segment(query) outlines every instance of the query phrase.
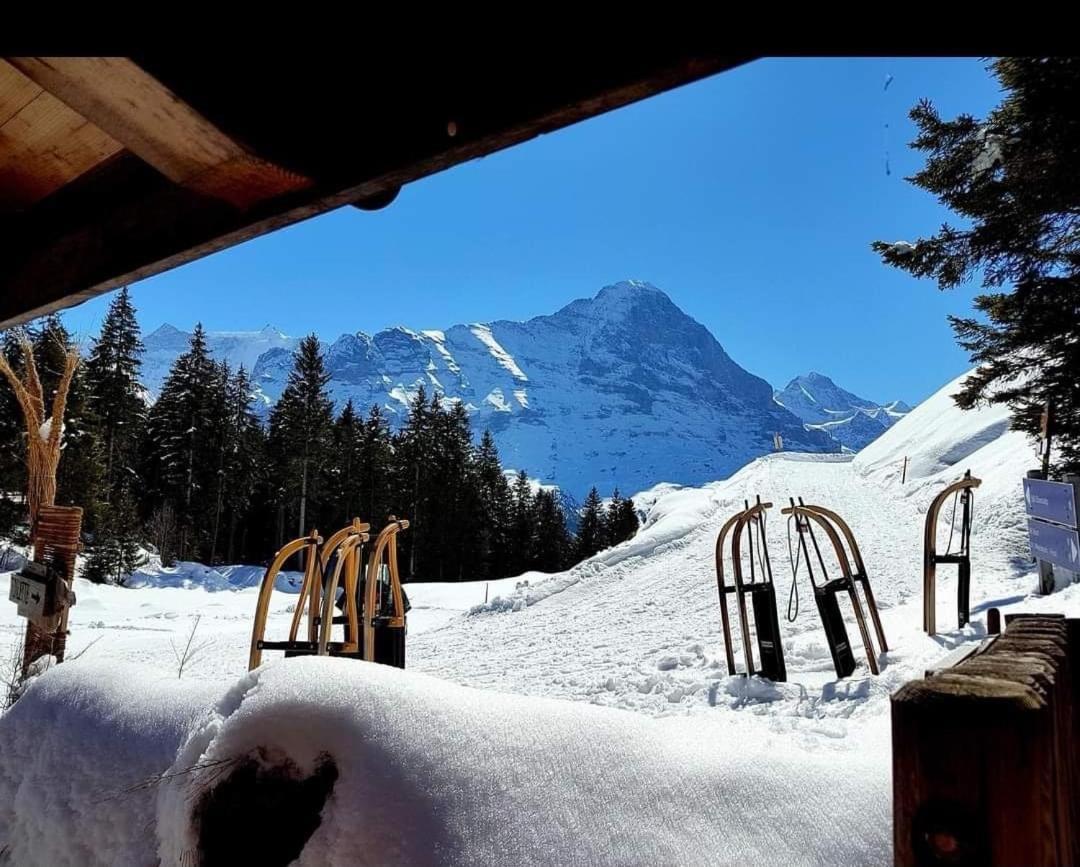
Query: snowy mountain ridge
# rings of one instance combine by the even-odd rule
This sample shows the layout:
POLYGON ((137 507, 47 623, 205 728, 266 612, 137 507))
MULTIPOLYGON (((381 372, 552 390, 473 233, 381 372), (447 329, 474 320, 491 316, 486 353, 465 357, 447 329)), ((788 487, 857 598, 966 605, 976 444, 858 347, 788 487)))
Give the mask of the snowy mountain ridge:
POLYGON ((827 376, 814 372, 793 378, 783 390, 774 393, 774 400, 800 418, 809 429, 823 432, 839 442, 849 451, 858 451, 875 439, 912 409, 902 401, 896 400, 887 404, 879 404, 856 395, 838 386, 827 376))
MULTIPOLYGON (((781 433, 786 448, 820 452, 840 451, 839 440, 824 429, 810 429, 774 397, 771 386, 735 363, 707 329, 679 309, 663 291, 643 281, 624 281, 603 288, 595 297, 575 300, 555 313, 520 322, 500 321, 418 330, 399 325, 373 334, 347 332, 325 346, 331 393, 339 408, 350 398, 362 413, 373 403, 382 406, 397 424, 420 387, 464 404, 473 417, 474 431, 492 430, 505 465, 524 469, 542 482, 555 483, 579 498, 593 483, 604 490, 638 491, 662 481, 691 485, 729 475, 749 460, 772 450, 773 433, 781 433)), ((298 339, 269 326, 257 332, 212 332, 207 335, 210 352, 234 367, 242 363, 251 371, 261 404, 267 412, 283 391, 298 339)), ((174 358, 186 347, 187 335, 171 326, 163 326, 145 338, 144 381, 150 393, 156 396, 174 358)))

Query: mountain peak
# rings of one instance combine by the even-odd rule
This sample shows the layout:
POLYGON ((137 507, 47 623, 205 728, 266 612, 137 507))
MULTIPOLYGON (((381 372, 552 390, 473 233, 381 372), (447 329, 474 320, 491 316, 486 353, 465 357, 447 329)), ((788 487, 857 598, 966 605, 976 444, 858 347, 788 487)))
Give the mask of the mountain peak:
POLYGON ((188 337, 187 333, 182 331, 169 323, 164 323, 147 336, 147 339, 158 338, 165 338, 179 336, 188 337))
POLYGON ((603 287, 597 294, 596 299, 619 297, 638 297, 650 295, 659 295, 667 300, 668 296, 654 285, 646 281, 631 279, 617 282, 603 287))

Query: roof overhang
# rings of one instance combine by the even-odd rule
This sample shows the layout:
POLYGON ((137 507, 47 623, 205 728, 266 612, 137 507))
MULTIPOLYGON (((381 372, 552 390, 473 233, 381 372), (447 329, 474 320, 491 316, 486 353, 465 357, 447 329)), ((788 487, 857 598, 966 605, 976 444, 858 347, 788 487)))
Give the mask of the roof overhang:
POLYGON ((18 324, 346 204, 374 210, 390 203, 404 184, 750 60, 708 49, 633 51, 590 44, 539 49, 495 48, 468 56, 401 50, 318 57, 207 55, 124 57, 7 57, 0 67, 0 328, 18 324))

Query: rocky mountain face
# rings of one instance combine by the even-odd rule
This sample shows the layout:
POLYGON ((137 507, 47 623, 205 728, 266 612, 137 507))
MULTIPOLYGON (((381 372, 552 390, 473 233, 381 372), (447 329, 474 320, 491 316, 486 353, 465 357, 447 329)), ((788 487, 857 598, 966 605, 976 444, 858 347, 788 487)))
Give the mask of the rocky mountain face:
POLYGON ((827 376, 812 372, 791 380, 785 388, 774 395, 776 402, 798 416, 809 429, 823 432, 839 442, 848 450, 857 451, 875 439, 912 408, 899 400, 886 404, 880 404, 860 397, 839 387, 827 376))
MULTIPOLYGON (((554 314, 520 322, 500 321, 454 326, 445 330, 415 330, 400 326, 369 335, 360 332, 344 334, 325 347, 331 392, 339 407, 350 397, 361 411, 378 402, 399 422, 419 387, 462 402, 471 413, 475 433, 491 428, 505 463, 579 497, 595 483, 605 494, 615 487, 630 494, 661 481, 694 484, 725 477, 751 459, 772 450, 774 433, 781 433, 786 450, 839 451, 841 442, 819 427, 810 426, 775 397, 771 386, 735 363, 707 329, 680 310, 664 292, 645 282, 625 281, 604 288, 593 298, 576 300, 554 314)), ((209 333, 207 342, 215 356, 251 369, 262 406, 269 408, 284 388, 297 340, 269 327, 251 333, 209 333)), ((144 380, 151 395, 157 395, 172 360, 186 345, 187 334, 165 325, 145 338, 144 380)))

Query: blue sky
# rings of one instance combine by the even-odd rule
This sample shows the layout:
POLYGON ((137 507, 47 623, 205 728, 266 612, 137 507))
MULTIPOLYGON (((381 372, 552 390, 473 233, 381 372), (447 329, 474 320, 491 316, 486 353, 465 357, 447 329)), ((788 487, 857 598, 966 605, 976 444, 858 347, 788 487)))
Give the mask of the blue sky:
MULTIPOLYGON (((947 293, 881 265, 868 247, 871 239, 910 239, 933 232, 949 215, 932 199, 903 180, 922 164, 907 145, 914 132, 906 112, 924 96, 946 113, 984 114, 1000 99, 997 85, 979 59, 762 60, 409 185, 388 209, 368 214, 348 207, 136 284, 132 290, 144 330, 168 322, 187 329, 200 319, 209 330, 247 330, 272 324, 293 335, 314 331, 331 340, 343 331, 372 331, 397 323, 429 329, 478 320, 519 319, 546 313, 622 278, 648 279, 712 331, 736 362, 779 387, 809 369, 829 374, 841 385, 872 399, 921 400, 968 366, 945 320, 946 314, 968 312, 975 285, 947 293)), ((67 313, 67 321, 82 337, 96 334, 108 300, 97 299, 67 313)))

